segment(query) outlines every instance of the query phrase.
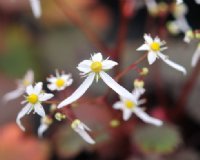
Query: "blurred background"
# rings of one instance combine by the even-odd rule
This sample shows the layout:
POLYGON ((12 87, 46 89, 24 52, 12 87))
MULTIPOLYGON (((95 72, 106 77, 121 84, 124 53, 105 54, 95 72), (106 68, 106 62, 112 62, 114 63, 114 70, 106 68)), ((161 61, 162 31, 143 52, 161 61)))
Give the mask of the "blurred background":
MULTIPOLYGON (((77 116, 98 134, 94 137, 97 143, 94 147, 87 144, 65 123, 54 123, 45 134, 43 139, 37 138, 37 130, 39 123, 39 117, 35 115, 27 116, 23 121, 28 129, 24 134, 15 123, 16 116, 22 107, 20 103, 25 97, 22 97, 4 104, 0 98, 0 159, 5 160, 27 160, 69 159, 114 160, 120 159, 135 160, 200 160, 200 103, 198 99, 200 95, 200 82, 198 76, 200 67, 191 68, 191 59, 199 41, 195 40, 188 44, 183 42, 184 32, 172 34, 166 25, 175 19, 172 8, 176 5, 175 1, 169 0, 158 0, 159 8, 156 13, 149 11, 145 0, 41 0, 42 16, 36 19, 33 14, 28 0, 0 0, 0 97, 6 93, 16 88, 16 79, 21 79, 28 69, 34 69, 36 81, 46 81, 46 77, 54 73, 55 69, 63 70, 67 73, 72 73, 74 82, 70 88, 70 92, 77 88, 82 81, 76 68, 77 64, 81 61, 89 58, 91 53, 100 52, 120 62, 120 66, 117 71, 109 74, 114 75, 121 70, 131 64, 144 53, 135 51, 144 42, 143 37, 144 33, 150 33, 154 36, 158 35, 167 42, 168 49, 164 52, 174 61, 186 67, 188 74, 184 76, 164 63, 157 62, 150 67, 145 59, 138 67, 148 67, 150 72, 145 78, 145 83, 148 113, 166 122, 164 126, 159 128, 145 124, 139 120, 127 122, 117 126, 109 125, 113 118, 102 104, 87 104, 74 109, 77 116), (117 57, 113 56, 113 53, 118 53, 117 57), (184 99, 180 105, 180 98, 184 99)), ((185 16, 191 28, 195 30, 200 29, 200 6, 192 0, 184 0, 188 10, 185 16)), ((97 85, 92 85, 84 98, 90 102, 89 98, 101 96, 107 92, 107 86, 100 81, 97 85)), ((133 89, 132 82, 139 74, 133 70, 123 77, 122 83, 129 90, 133 89)), ((110 108, 116 97, 112 96, 109 102, 110 108)), ((132 119, 138 119, 134 115, 132 119)))

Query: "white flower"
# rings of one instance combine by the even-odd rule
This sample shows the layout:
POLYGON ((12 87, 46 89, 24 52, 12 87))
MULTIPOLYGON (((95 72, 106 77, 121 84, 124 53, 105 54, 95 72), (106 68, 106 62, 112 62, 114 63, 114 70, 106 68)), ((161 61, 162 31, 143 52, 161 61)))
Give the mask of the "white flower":
POLYGON ((41 117, 40 122, 40 126, 38 128, 38 136, 41 137, 42 137, 44 132, 47 130, 52 123, 53 122, 51 118, 47 116, 43 117, 41 117))
POLYGON ((199 43, 196 50, 193 55, 191 64, 193 68, 194 67, 195 67, 200 58, 200 43, 199 43))
POLYGON ((52 91, 57 90, 57 91, 64 90, 64 89, 72 84, 73 80, 71 77, 71 74, 67 74, 63 73, 60 75, 58 71, 56 69, 56 74, 55 78, 54 76, 52 76, 49 78, 47 78, 47 81, 51 83, 46 86, 52 91))
POLYGON ((200 0, 195 0, 196 3, 200 5, 200 0))
POLYGON ((85 77, 86 76, 87 77, 74 93, 69 97, 63 101, 58 105, 58 108, 61 108, 68 105, 73 102, 80 98, 92 84, 95 78, 97 82, 100 77, 110 88, 111 88, 117 93, 122 96, 129 98, 132 97, 132 94, 126 90, 126 89, 121 86, 104 71, 114 68, 113 67, 118 64, 112 60, 106 59, 104 61, 101 53, 97 53, 93 55, 90 60, 85 60, 80 63, 79 64, 77 68, 82 72, 81 75, 85 77))
POLYGON ((161 53, 164 50, 168 48, 163 46, 166 44, 164 43, 166 42, 162 41, 157 37, 153 39, 150 35, 145 34, 144 36, 145 42, 145 44, 144 44, 137 49, 137 51, 148 51, 148 56, 147 56, 149 64, 151 65, 152 64, 155 62, 158 57, 158 59, 160 58, 167 64, 173 68, 179 71, 183 72, 183 74, 186 74, 186 69, 183 67, 177 64, 170 60, 169 60, 168 56, 165 55, 161 53))
POLYGON ((145 89, 143 88, 138 87, 134 89, 132 94, 133 94, 136 100, 137 100, 137 104, 131 99, 127 99, 123 97, 120 96, 120 101, 116 102, 113 106, 114 109, 118 109, 122 110, 123 114, 123 120, 127 121, 131 116, 133 112, 134 114, 135 112, 136 116, 137 116, 145 122, 148 123, 158 126, 162 125, 164 123, 161 120, 151 117, 146 113, 144 112, 142 108, 139 108, 139 105, 143 104, 144 102, 143 100, 139 100, 140 96, 145 92, 145 89))
POLYGON ((25 116, 25 115, 30 113, 32 110, 42 117, 46 116, 45 115, 45 112, 42 105, 41 104, 42 102, 52 98, 54 94, 44 93, 42 90, 43 83, 41 82, 38 83, 35 83, 37 84, 33 87, 32 85, 27 86, 26 90, 27 96, 26 95, 26 100, 22 102, 22 104, 27 103, 23 109, 22 107, 22 109, 18 114, 16 121, 20 128, 24 131, 25 129, 21 123, 21 118, 25 116))
POLYGON ((74 131, 78 133, 86 142, 91 144, 95 144, 95 142, 87 132, 87 131, 91 131, 91 129, 89 128, 83 123, 78 119, 76 119, 72 122, 71 126, 73 130, 74 128, 74 131))
POLYGON ((23 79, 22 80, 18 80, 17 83, 17 89, 12 91, 8 93, 3 96, 3 101, 5 102, 15 99, 19 97, 24 93, 27 86, 31 84, 33 84, 34 80, 34 72, 32 70, 28 70, 23 79))
POLYGON ((32 11, 35 17, 36 18, 40 18, 41 16, 41 4, 40 0, 29 0, 32 11))

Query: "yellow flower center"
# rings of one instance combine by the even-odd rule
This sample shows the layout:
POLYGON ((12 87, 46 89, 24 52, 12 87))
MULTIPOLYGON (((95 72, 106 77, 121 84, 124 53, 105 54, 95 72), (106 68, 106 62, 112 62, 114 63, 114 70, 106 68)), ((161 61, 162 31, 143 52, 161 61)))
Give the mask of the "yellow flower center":
POLYGON ((32 94, 27 97, 27 101, 32 104, 34 104, 38 102, 38 96, 36 94, 32 94))
POLYGON ((136 106, 134 102, 129 100, 127 100, 125 101, 125 105, 128 109, 132 109, 136 106))
POLYGON ((59 86, 59 88, 63 86, 65 82, 64 80, 60 78, 61 79, 57 79, 56 84, 58 88, 59 86))
POLYGON ((92 71, 97 73, 101 71, 102 69, 102 63, 97 61, 98 62, 93 62, 90 67, 92 71))
POLYGON ((157 42, 153 42, 150 46, 153 51, 159 51, 160 49, 160 44, 157 42))

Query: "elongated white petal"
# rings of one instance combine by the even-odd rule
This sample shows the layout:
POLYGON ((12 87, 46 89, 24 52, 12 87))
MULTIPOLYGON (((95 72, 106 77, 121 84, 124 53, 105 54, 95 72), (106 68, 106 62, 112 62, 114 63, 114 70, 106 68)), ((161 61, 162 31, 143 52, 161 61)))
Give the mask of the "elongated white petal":
POLYGON ((141 109, 137 107, 137 108, 134 109, 134 113, 141 119, 145 122, 148 123, 158 126, 161 126, 163 123, 161 120, 154 118, 150 116, 141 109))
POLYGON ((123 87, 120 85, 106 73, 102 71, 103 72, 98 73, 100 74, 100 76, 105 83, 112 89, 121 96, 126 98, 129 99, 136 101, 135 100, 135 99, 132 94, 123 87))
POLYGON ((54 83, 57 81, 57 77, 50 76, 52 77, 47 78, 47 82, 54 83))
POLYGON ((40 18, 41 16, 41 5, 40 0, 29 0, 30 2, 30 6, 31 4, 32 11, 35 17, 36 18, 40 18))
POLYGON ((34 74, 33 70, 28 70, 24 78, 24 80, 28 80, 26 81, 30 82, 31 85, 34 81, 34 74))
POLYGON ((99 62, 103 60, 102 54, 100 53, 95 53, 92 57, 92 61, 99 61, 99 62))
POLYGON ((85 130, 77 129, 75 130, 87 143, 91 144, 95 144, 95 142, 91 137, 85 130))
POLYGON ((23 108, 22 109, 18 114, 16 120, 16 122, 20 128, 21 129, 24 131, 25 131, 25 129, 23 125, 21 123, 21 118, 25 116, 26 114, 30 113, 30 112, 32 109, 32 105, 30 104, 28 104, 23 108))
POLYGON ((185 76, 187 72, 185 68, 182 66, 173 62, 174 61, 169 60, 168 57, 167 57, 161 53, 158 53, 158 56, 167 64, 173 68, 181 72, 182 72, 185 76))
POLYGON ((200 44, 199 44, 194 54, 193 55, 191 64, 193 68, 194 67, 195 67, 197 63, 200 59, 200 44))
POLYGON ((115 109, 122 109, 123 107, 123 103, 120 101, 119 101, 115 103, 114 102, 113 107, 115 109))
POLYGON ((119 64, 118 63, 114 61, 110 60, 104 60, 102 63, 102 68, 105 70, 111 69, 115 66, 119 64))
POLYGON ((86 91, 91 85, 94 79, 95 75, 95 73, 90 73, 88 76, 83 82, 76 90, 71 96, 61 102, 57 107, 57 108, 61 108, 70 104, 80 98, 86 91))
POLYGON ((146 34, 144 34, 145 43, 146 41, 149 45, 150 44, 153 42, 153 39, 151 38, 152 37, 146 34))
POLYGON ((39 126, 38 131, 38 136, 41 137, 42 137, 44 132, 49 128, 49 125, 43 123, 39 126))
POLYGON ((50 93, 43 93, 39 95, 39 101, 45 101, 52 98, 54 95, 50 93))
POLYGON ((144 44, 135 50, 140 51, 146 51, 150 50, 150 49, 149 45, 145 44, 144 44))
POLYGON ((123 109, 123 120, 126 121, 129 119, 130 119, 131 115, 132 115, 132 111, 129 109, 123 109))
POLYGON ((46 116, 45 115, 45 112, 43 106, 39 103, 38 103, 34 105, 34 110, 36 113, 42 117, 46 116))
POLYGON ((157 57, 155 53, 153 52, 149 52, 148 55, 147 59, 148 57, 148 61, 150 65, 154 63, 157 57))
POLYGON ((37 82, 34 88, 34 94, 36 94, 36 95, 40 94, 40 93, 42 90, 43 83, 42 82, 38 82, 38 84, 37 82))
POLYGON ((3 96, 3 101, 6 102, 10 101, 11 100, 15 99, 19 97, 24 93, 25 89, 26 88, 19 87, 21 88, 18 88, 15 90, 8 93, 3 96))

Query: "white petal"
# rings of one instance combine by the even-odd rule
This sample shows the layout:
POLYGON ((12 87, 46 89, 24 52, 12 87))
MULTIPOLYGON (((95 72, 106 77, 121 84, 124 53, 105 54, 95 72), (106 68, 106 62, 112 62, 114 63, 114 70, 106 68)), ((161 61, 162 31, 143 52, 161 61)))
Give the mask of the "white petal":
POLYGON ((53 83, 49 84, 48 83, 47 88, 52 91, 53 91, 57 89, 57 86, 53 83))
POLYGON ((146 34, 144 34, 145 43, 146 41, 149 45, 150 44, 153 42, 153 39, 151 38, 152 37, 146 34))
POLYGON ((24 93, 25 89, 21 87, 19 88, 18 88, 15 90, 8 93, 3 96, 3 101, 6 102, 10 101, 11 100, 15 99, 19 97, 24 93))
POLYGON ((118 63, 114 61, 110 60, 104 60, 102 63, 102 68, 105 70, 111 69, 115 66, 119 64, 118 63))
POLYGON ((157 58, 156 53, 152 52, 149 52, 148 55, 147 59, 148 57, 148 61, 150 65, 154 63, 156 59, 157 58))
POLYGON ((39 126, 38 131, 38 136, 41 137, 42 137, 44 132, 49 128, 49 125, 43 123, 39 126))
POLYGON ((168 59, 168 57, 167 57, 161 53, 158 53, 158 56, 167 64, 173 68, 179 71, 183 72, 183 73, 185 76, 187 72, 186 69, 182 66, 180 65, 175 63, 168 59))
POLYGON ((30 112, 32 109, 32 105, 30 104, 28 104, 23 108, 22 109, 18 114, 16 120, 16 122, 20 128, 24 131, 25 131, 25 129, 23 125, 21 123, 21 118, 25 116, 26 114, 30 113, 30 112))
POLYGON ((194 1, 198 4, 200 4, 200 0, 196 0, 194 1))
POLYGON ((52 98, 54 95, 50 93, 43 93, 39 95, 39 101, 45 101, 52 98))
POLYGON ((145 44, 144 44, 138 48, 137 47, 137 51, 146 51, 150 50, 149 45, 145 44))
POLYGON ((69 79, 68 81, 67 79, 66 86, 70 86, 73 82, 73 79, 69 79))
POLYGON ((50 76, 52 77, 47 78, 47 81, 51 83, 55 83, 57 81, 57 77, 56 77, 50 76))
POLYGON ((86 91, 91 85, 94 79, 95 75, 95 73, 92 73, 88 75, 88 76, 83 82, 76 90, 71 96, 64 100, 59 104, 57 108, 61 108, 70 104, 80 98, 86 91))
POLYGON ((30 82, 31 85, 34 81, 34 74, 33 70, 28 70, 24 78, 24 80, 28 80, 26 81, 30 82))
POLYGON ((200 44, 199 44, 194 54, 193 55, 191 64, 193 68, 194 67, 195 67, 200 58, 200 44))
POLYGON ((135 88, 132 92, 132 93, 137 100, 139 99, 142 94, 144 94, 145 90, 144 88, 135 88))
POLYGON ((154 118, 150 116, 141 109, 137 107, 134 109, 134 113, 141 119, 145 122, 148 123, 158 126, 161 126, 163 123, 161 120, 154 118))
POLYGON ((36 113, 42 117, 46 116, 45 115, 45 112, 43 106, 39 103, 38 103, 34 105, 34 110, 36 113))
POLYGON ((104 72, 100 72, 100 74, 99 72, 100 76, 105 83, 112 89, 121 96, 127 98, 127 99, 131 99, 135 101, 135 99, 133 95, 123 87, 120 85, 106 73, 104 72))
POLYGON ((40 82, 36 83, 36 85, 34 87, 34 92, 36 95, 40 94, 40 93, 42 90, 43 83, 41 82, 40 82))
POLYGON ((102 54, 100 53, 95 53, 92 57, 92 61, 99 61, 99 62, 103 60, 102 54))
POLYGON ((34 86, 30 85, 26 87, 26 93, 29 95, 33 93, 34 91, 33 87, 34 86))
POLYGON ((40 18, 41 14, 41 7, 40 0, 29 0, 30 2, 30 6, 31 4, 32 11, 35 17, 36 18, 40 18))
POLYGON ((85 73, 89 73, 91 70, 90 66, 91 66, 92 61, 90 60, 83 60, 85 61, 80 62, 77 67, 78 70, 85 73))
POLYGON ((131 117, 132 113, 132 111, 128 109, 124 109, 123 112, 123 120, 126 121, 131 117))
POLYGON ((95 142, 87 132, 83 129, 83 130, 79 128, 75 129, 74 129, 86 142, 91 144, 95 144, 95 142))
POLYGON ((123 102, 119 101, 115 103, 114 102, 113 107, 115 109, 122 109, 123 107, 123 102))

